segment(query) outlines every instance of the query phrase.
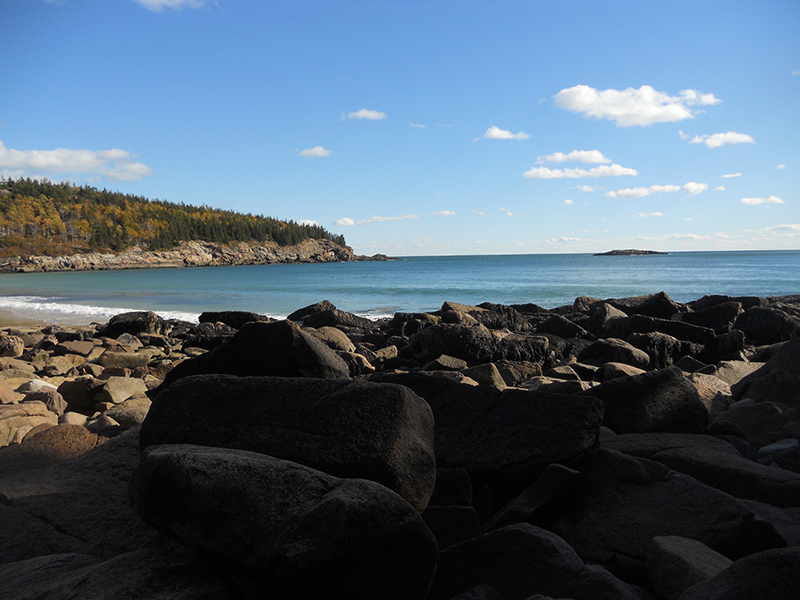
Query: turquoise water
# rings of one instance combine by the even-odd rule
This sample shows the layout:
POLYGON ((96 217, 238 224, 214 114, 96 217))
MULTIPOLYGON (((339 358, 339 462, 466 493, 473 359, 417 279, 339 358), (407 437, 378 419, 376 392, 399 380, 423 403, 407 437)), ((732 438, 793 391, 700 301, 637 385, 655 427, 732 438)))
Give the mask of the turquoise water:
POLYGON ((676 301, 686 302, 708 294, 751 295, 763 296, 800 294, 800 251, 752 251, 748 252, 686 252, 646 256, 593 256, 589 254, 408 257, 398 261, 84 272, 16 274, 0 274, 0 308, 21 317, 68 323, 101 321, 126 310, 152 310, 164 316, 194 320, 205 310, 245 310, 282 317, 302 307, 327 298, 342 310, 376 318, 400 312, 436 311, 445 300, 474 305, 486 301, 505 304, 532 303, 549 308, 571 303, 579 295, 601 298, 633 296, 664 291, 676 301))

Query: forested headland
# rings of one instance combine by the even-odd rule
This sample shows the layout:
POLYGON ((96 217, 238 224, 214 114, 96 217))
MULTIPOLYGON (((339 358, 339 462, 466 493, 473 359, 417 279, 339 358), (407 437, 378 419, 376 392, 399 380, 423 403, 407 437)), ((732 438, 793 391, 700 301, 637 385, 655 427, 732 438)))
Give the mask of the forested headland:
POLYGON ((346 244, 344 236, 332 234, 320 226, 302 224, 259 215, 245 214, 203 206, 193 206, 82 186, 21 178, 0 180, 0 257, 40 255, 51 256, 68 256, 79 253, 103 251, 121 252, 134 245, 149 250, 168 250, 185 241, 202 241, 226 244, 233 242, 274 242, 281 246, 293 246, 307 239, 328 240, 342 246, 346 244))

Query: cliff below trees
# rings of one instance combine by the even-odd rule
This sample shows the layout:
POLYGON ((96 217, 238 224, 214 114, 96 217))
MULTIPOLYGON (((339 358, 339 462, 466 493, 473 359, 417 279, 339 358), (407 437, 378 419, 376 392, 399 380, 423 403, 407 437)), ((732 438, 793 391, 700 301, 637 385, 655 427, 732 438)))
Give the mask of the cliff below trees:
POLYGON ((106 270, 249 265, 261 264, 343 262, 369 260, 390 260, 382 254, 369 257, 355 255, 350 247, 339 245, 329 240, 307 239, 295 245, 281 246, 274 241, 256 242, 235 242, 228 244, 200 241, 185 241, 170 250, 150 251, 135 246, 118 253, 96 252, 63 256, 18 256, 0 260, 0 272, 15 272, 19 273, 34 272, 106 270))

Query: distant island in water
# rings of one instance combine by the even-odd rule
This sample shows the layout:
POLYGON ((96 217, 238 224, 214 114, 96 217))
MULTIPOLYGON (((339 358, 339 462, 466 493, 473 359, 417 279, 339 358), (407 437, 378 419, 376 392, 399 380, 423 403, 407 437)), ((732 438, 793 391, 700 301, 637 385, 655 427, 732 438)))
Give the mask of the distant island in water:
POLYGON ((665 252, 661 252, 650 250, 628 249, 617 249, 602 253, 595 253, 594 256, 623 256, 646 255, 664 255, 669 254, 665 252))

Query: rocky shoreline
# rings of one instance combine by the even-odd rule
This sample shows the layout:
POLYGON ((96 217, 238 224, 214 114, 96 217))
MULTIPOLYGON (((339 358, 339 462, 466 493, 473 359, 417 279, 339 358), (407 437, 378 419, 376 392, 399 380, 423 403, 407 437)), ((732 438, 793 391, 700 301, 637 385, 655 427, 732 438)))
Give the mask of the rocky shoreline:
POLYGON ((198 598, 507 600, 586 599, 795 599, 800 590, 800 296, 773 298, 712 296, 681 304, 662 294, 620 299, 577 298, 573 304, 549 310, 530 304, 468 306, 446 301, 436 313, 400 314, 376 323, 323 302, 299 310, 282 321, 239 311, 203 313, 198 324, 162 319, 152 313, 125 313, 100 326, 4 328, 0 338, 0 598, 198 598))
POLYGON ((119 253, 104 253, 98 252, 65 256, 19 256, 7 259, 0 259, 0 272, 28 273, 33 272, 112 270, 214 266, 258 265, 263 264, 370 261, 394 260, 389 257, 380 254, 369 257, 354 254, 351 247, 338 245, 328 240, 307 239, 297 245, 281 246, 274 242, 235 242, 228 244, 198 241, 186 241, 171 250, 151 251, 136 246, 119 253))

